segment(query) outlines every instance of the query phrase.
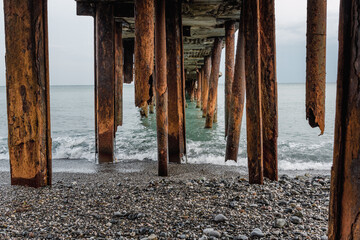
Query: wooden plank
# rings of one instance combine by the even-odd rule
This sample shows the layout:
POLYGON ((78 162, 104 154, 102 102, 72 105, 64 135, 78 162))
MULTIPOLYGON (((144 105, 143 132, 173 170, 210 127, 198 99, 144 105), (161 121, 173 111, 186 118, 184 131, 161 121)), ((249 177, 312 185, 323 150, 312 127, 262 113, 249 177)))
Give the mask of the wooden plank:
POLYGON ((115 22, 115 134, 117 130, 117 126, 122 126, 123 120, 123 83, 124 79, 123 66, 123 58, 124 60, 123 51, 122 30, 122 23, 120 22, 115 22))
POLYGON ((41 0, 27 1, 23 0, 4 0, 6 53, 6 77, 8 112, 8 142, 10 159, 11 175, 11 184, 35 187, 39 187, 51 185, 51 152, 49 82, 48 47, 47 12, 47 0, 41 0))

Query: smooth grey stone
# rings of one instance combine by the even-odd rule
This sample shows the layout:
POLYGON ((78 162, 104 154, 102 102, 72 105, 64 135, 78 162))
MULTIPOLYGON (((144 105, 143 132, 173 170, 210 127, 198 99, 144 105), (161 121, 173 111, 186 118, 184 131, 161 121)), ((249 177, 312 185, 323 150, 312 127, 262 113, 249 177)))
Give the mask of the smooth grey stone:
POLYGON ((260 229, 259 228, 255 228, 251 233, 250 235, 251 239, 253 237, 261 237, 259 238, 264 237, 264 235, 260 229))
POLYGON ((223 222, 229 219, 222 214, 219 214, 215 216, 214 220, 217 222, 223 222))
POLYGON ((285 226, 286 224, 286 220, 281 218, 279 218, 275 220, 274 227, 277 228, 281 228, 285 226))

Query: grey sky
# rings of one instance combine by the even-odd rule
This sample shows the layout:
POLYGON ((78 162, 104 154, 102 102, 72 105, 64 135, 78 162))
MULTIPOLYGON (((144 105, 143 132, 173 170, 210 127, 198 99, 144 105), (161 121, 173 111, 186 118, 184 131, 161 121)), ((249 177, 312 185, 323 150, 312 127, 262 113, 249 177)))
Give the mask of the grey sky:
MULTIPOLYGON (((50 84, 55 85, 67 85, 71 84, 80 85, 89 85, 93 84, 93 19, 90 17, 82 17, 76 16, 76 5, 74 0, 48 0, 49 22, 50 69, 50 84)), ((292 82, 305 82, 306 28, 306 0, 276 0, 277 55, 277 74, 279 83, 292 82)), ((327 67, 327 82, 336 82, 337 62, 337 41, 339 0, 328 0, 328 14, 327 67)), ((0 1, 0 86, 5 85, 5 54, 4 31, 3 0, 0 1)), ((222 72, 224 72, 224 64, 222 64, 222 72)))

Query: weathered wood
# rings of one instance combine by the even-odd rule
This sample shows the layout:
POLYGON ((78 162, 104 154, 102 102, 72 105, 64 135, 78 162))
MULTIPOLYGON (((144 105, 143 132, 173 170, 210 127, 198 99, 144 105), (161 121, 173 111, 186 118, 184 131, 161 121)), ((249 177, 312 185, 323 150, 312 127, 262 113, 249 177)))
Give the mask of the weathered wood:
POLYGON ((191 80, 189 84, 188 92, 190 96, 190 102, 194 102, 195 98, 196 82, 195 80, 191 80))
POLYGON ((238 154, 242 120, 244 107, 245 93, 245 51, 244 28, 244 18, 241 14, 240 24, 238 34, 237 48, 236 55, 235 69, 232 87, 232 91, 229 112, 228 128, 226 150, 225 161, 234 160, 236 163, 238 154))
POLYGON ((234 57, 235 47, 235 21, 228 21, 225 25, 225 50, 226 48, 225 57, 225 137, 227 136, 228 130, 229 111, 231 102, 232 89, 232 85, 234 76, 234 67, 235 61, 234 57))
POLYGON ((209 83, 211 72, 211 57, 206 57, 204 61, 205 62, 204 67, 204 81, 202 95, 203 109, 203 113, 202 117, 204 118, 206 117, 207 109, 208 98, 209 88, 209 83))
POLYGON ((181 160, 184 154, 185 146, 184 124, 185 120, 184 111, 184 105, 185 99, 182 91, 183 85, 183 62, 182 39, 181 28, 182 30, 181 11, 181 1, 173 0, 168 0, 166 3, 166 27, 167 73, 168 99, 168 140, 169 162, 181 163, 181 160))
MULTIPOLYGON (((113 2, 114 10, 114 18, 125 18, 123 17, 129 18, 133 18, 134 16, 134 4, 132 3, 125 3, 113 2)), ((91 16, 95 17, 95 13, 96 5, 93 1, 76 1, 77 5, 77 15, 82 16, 91 16)))
POLYGON ((245 65, 246 87, 246 102, 247 146, 248 159, 249 181, 250 183, 263 184, 263 145, 262 122, 262 114, 261 79, 260 44, 260 23, 259 0, 244 0, 244 19, 245 29, 244 33, 245 37, 245 65))
POLYGON ((196 104, 196 108, 201 108, 201 90, 202 76, 201 71, 198 71, 197 74, 197 82, 196 95, 196 99, 197 103, 196 104))
POLYGON ((222 45, 223 40, 220 38, 216 38, 215 40, 214 47, 212 55, 212 63, 211 74, 209 84, 209 90, 207 106, 207 110, 205 128, 212 128, 213 123, 214 119, 214 114, 216 106, 217 100, 217 92, 219 73, 220 61, 221 57, 222 45))
POLYGON ((205 79, 204 75, 205 77, 204 72, 204 66, 202 66, 200 71, 201 77, 201 85, 200 100, 201 103, 200 106, 201 112, 203 109, 203 98, 204 90, 203 88, 205 79))
POLYGON ((125 39, 123 40, 124 58, 124 64, 123 68, 124 74, 124 83, 130 84, 131 83, 132 83, 134 76, 133 68, 134 62, 134 39, 125 39))
POLYGON ((154 56, 154 0, 135 0, 135 105, 143 110, 147 118, 147 113, 148 105, 152 100, 149 93, 151 86, 149 82, 151 76, 153 72, 154 56))
POLYGON ((325 98, 326 76, 326 22, 327 0, 307 0, 307 46, 306 69, 306 118, 308 119, 310 127, 319 127, 322 135, 324 133, 325 123, 325 98))
POLYGON ((260 42, 261 48, 261 66, 262 112, 263 146, 263 166, 264 176, 271 180, 276 181, 278 180, 278 171, 277 148, 278 126, 277 90, 276 67, 276 49, 275 26, 275 0, 260 0, 260 25, 261 37, 260 42))
POLYGON ((358 61, 360 45, 359 41, 360 35, 360 26, 359 22, 360 12, 360 6, 359 1, 351 0, 341 0, 340 6, 339 41, 338 68, 335 132, 334 153, 333 166, 331 172, 331 178, 329 230, 328 236, 330 240, 360 239, 360 216, 359 212, 360 206, 360 163, 360 108, 359 101, 360 97, 359 86, 360 81, 358 61))
POLYGON ((117 126, 122 126, 123 120, 123 83, 124 79, 123 66, 123 57, 124 59, 123 52, 122 30, 122 23, 120 22, 115 22, 115 132, 116 134, 117 126))
POLYGON ((114 39, 114 30, 113 7, 111 3, 97 3, 96 8, 96 15, 95 20, 97 41, 96 39, 97 75, 96 79, 97 81, 97 107, 98 113, 97 117, 98 135, 98 163, 113 162, 114 158, 115 115, 115 62, 114 39))
POLYGON ((159 176, 168 176, 167 162, 168 164, 168 103, 167 68, 166 45, 166 31, 165 8, 165 0, 155 0, 155 56, 156 78, 155 85, 156 83, 156 104, 157 134, 158 156, 158 172, 159 176))
POLYGON ((8 142, 10 159, 11 175, 11 184, 35 187, 39 187, 51 185, 51 154, 49 80, 48 47, 47 4, 47 0, 5 0, 4 5, 6 52, 6 75, 8 122, 8 142))

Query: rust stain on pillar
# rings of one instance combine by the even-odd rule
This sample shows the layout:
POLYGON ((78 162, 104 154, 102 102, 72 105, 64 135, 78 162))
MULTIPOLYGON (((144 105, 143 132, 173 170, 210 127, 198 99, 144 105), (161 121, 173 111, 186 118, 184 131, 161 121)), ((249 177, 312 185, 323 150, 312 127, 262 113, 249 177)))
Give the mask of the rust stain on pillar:
POLYGON ((209 56, 205 58, 204 63, 205 61, 204 68, 204 82, 202 90, 202 97, 203 109, 203 113, 202 117, 204 118, 206 117, 207 109, 208 96, 209 88, 209 83, 211 72, 211 57, 209 56))
POLYGON ((124 74, 124 83, 130 84, 131 83, 132 83, 134 75, 133 71, 134 59, 134 39, 125 39, 123 40, 124 58, 124 64, 123 68, 124 74))
POLYGON ((165 0, 155 0, 155 56, 156 78, 155 85, 156 83, 156 104, 157 134, 158 156, 158 172, 159 176, 168 176, 167 162, 168 164, 168 101, 167 78, 167 68, 166 45, 166 31, 165 8, 165 0))
POLYGON ((149 81, 151 76, 153 72, 154 56, 154 0, 135 0, 135 105, 143 110, 147 118, 147 105, 151 102, 150 91, 151 86, 149 81))
POLYGON ((123 64, 123 54, 122 31, 122 23, 120 22, 115 22, 115 129, 114 134, 116 134, 117 128, 117 126, 122 126, 123 120, 123 83, 124 79, 123 64))
POLYGON ((329 229, 328 235, 330 240, 360 239, 360 143, 360 76, 359 58, 360 52, 360 34, 359 30, 360 6, 359 1, 351 0, 341 0, 340 6, 339 41, 338 70, 336 108, 334 154, 333 164, 331 172, 331 179, 329 229))
POLYGON ((166 33, 167 67, 168 104, 168 142, 169 162, 181 163, 181 159, 185 153, 185 144, 184 125, 185 120, 184 109, 184 101, 182 89, 183 87, 183 73, 182 32, 181 9, 181 1, 173 0, 168 0, 166 3, 166 33))
POLYGON ((229 113, 232 91, 232 86, 234 75, 234 67, 235 61, 234 57, 235 47, 235 21, 229 21, 225 23, 225 137, 227 136, 228 130, 228 125, 229 113))
POLYGON ((261 74, 262 102, 263 146, 263 158, 264 176, 277 182, 278 178, 277 141, 278 135, 278 118, 277 95, 276 61, 276 49, 275 26, 275 4, 274 0, 260 0, 260 22, 261 38, 260 42, 261 48, 261 74))
POLYGON ((215 41, 213 50, 212 55, 212 66, 210 79, 209 84, 209 90, 207 106, 207 110, 205 128, 212 128, 214 118, 214 114, 216 106, 217 96, 217 92, 219 73, 221 55, 222 47, 223 40, 220 38, 216 38, 215 41))
POLYGON ((327 0, 307 0, 307 46, 306 69, 306 118, 308 119, 310 127, 319 127, 321 131, 321 136, 324 132, 325 124, 325 98, 326 76, 326 30, 327 0))
POLYGON ((197 73, 197 82, 196 95, 196 99, 197 103, 196 104, 196 108, 201 108, 201 87, 202 77, 201 70, 198 70, 197 73))
POLYGON ((261 85, 260 36, 260 23, 259 0, 244 0, 244 19, 245 29, 244 33, 245 37, 245 65, 246 87, 246 102, 247 146, 248 159, 249 179, 249 183, 263 184, 263 145, 262 122, 261 85))
POLYGON ((29 1, 21 0, 4 0, 6 54, 6 72, 8 123, 8 142, 10 159, 11 179, 11 185, 20 185, 36 187, 51 185, 51 148, 50 125, 49 80, 48 49, 47 8, 47 0, 41 0, 29 1))
POLYGON ((114 158, 115 114, 115 62, 114 39, 114 29, 113 8, 111 3, 97 3, 96 10, 96 16, 95 20, 96 28, 96 35, 97 39, 96 42, 97 84, 97 101, 98 112, 97 116, 98 136, 98 159, 99 163, 109 162, 113 162, 114 158))
POLYGON ((229 112, 229 118, 226 149, 225 161, 232 160, 237 161, 242 120, 243 114, 245 95, 245 54, 244 27, 244 19, 243 14, 241 14, 238 35, 237 47, 235 67, 234 77, 232 87, 232 91, 229 112))

